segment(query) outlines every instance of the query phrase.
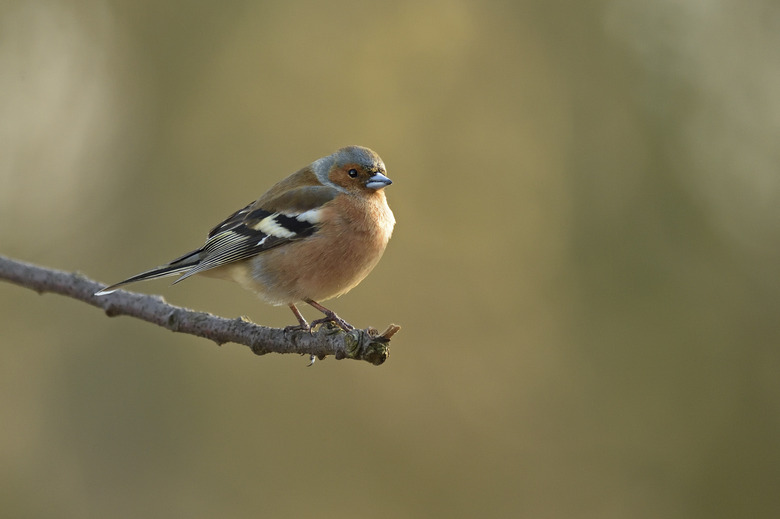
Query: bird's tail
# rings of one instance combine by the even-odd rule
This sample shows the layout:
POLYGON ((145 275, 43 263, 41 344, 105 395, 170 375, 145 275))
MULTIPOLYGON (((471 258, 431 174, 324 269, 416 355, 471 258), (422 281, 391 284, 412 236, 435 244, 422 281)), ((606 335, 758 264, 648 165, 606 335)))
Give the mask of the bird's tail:
POLYGON ((125 285, 140 281, 159 278, 186 273, 199 264, 201 260, 201 249, 197 249, 167 264, 141 273, 117 283, 106 287, 93 294, 98 296, 109 294, 121 287, 125 285))

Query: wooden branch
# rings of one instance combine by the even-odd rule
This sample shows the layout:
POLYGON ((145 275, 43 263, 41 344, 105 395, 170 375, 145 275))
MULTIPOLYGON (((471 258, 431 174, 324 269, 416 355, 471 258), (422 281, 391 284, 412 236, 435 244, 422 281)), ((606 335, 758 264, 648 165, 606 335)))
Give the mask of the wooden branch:
POLYGON ((153 323, 172 331, 186 333, 212 340, 219 345, 230 342, 246 345, 257 355, 272 353, 287 353, 306 354, 321 359, 329 355, 339 359, 345 358, 366 361, 376 365, 382 364, 389 356, 389 340, 401 327, 391 324, 383 334, 372 328, 347 332, 335 326, 322 325, 313 333, 302 331, 289 331, 257 325, 242 318, 228 319, 167 304, 161 296, 146 295, 120 290, 104 296, 94 296, 104 286, 78 273, 70 273, 46 268, 0 256, 0 278, 41 293, 52 292, 79 300, 102 309, 109 316, 127 315, 153 323))

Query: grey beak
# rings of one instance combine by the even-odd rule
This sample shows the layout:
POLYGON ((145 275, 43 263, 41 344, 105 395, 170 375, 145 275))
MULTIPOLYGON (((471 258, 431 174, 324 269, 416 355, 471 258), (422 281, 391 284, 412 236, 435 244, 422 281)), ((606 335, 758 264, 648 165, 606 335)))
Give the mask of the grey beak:
POLYGON ((368 180, 365 186, 371 189, 378 190, 383 188, 393 183, 388 177, 380 173, 376 173, 372 176, 368 180))

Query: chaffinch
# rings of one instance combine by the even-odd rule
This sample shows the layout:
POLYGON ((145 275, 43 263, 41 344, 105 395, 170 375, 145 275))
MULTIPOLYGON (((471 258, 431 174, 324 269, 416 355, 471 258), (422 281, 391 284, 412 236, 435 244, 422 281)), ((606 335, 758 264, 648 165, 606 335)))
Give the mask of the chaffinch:
POLYGON ((351 325, 317 302, 345 294, 363 280, 379 261, 391 236, 395 221, 382 190, 392 182, 385 174, 385 165, 376 153, 366 147, 348 146, 317 160, 273 186, 257 200, 236 212, 211 230, 203 246, 166 264, 102 289, 96 295, 107 294, 128 283, 180 274, 174 284, 196 274, 232 280, 274 305, 288 304, 300 324, 292 328, 310 330, 310 326, 295 304, 304 301, 325 314, 324 318, 313 321, 311 326, 332 321, 345 330, 354 329, 351 325))

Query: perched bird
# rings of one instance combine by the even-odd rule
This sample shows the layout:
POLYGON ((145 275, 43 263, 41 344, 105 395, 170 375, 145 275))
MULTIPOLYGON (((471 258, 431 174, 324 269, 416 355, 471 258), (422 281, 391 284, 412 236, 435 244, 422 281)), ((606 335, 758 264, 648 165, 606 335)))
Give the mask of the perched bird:
POLYGON ((348 146, 317 160, 273 186, 257 200, 236 212, 211 230, 204 246, 166 264, 100 290, 96 295, 107 294, 128 283, 180 274, 175 283, 197 274, 232 280, 274 305, 288 304, 300 324, 290 328, 310 330, 310 326, 295 304, 304 301, 325 314, 324 318, 313 321, 311 326, 332 321, 345 330, 352 330, 352 326, 318 302, 344 294, 363 280, 379 261, 391 236, 395 220, 386 200, 384 188, 391 184, 381 157, 366 147, 348 146))

